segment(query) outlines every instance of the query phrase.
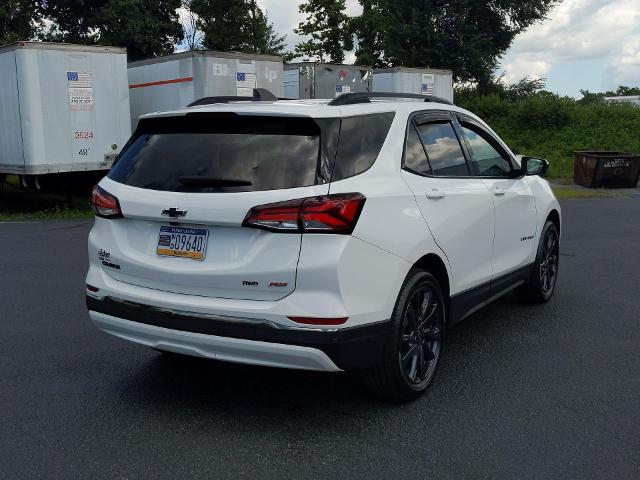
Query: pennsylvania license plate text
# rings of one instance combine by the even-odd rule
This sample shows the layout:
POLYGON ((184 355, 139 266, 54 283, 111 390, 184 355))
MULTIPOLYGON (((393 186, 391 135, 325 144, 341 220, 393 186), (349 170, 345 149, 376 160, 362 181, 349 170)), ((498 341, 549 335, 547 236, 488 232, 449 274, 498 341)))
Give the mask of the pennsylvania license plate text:
POLYGON ((208 230, 204 229, 197 229, 180 227, 162 226, 159 233, 157 248, 157 254, 163 256, 182 257, 197 260, 203 260, 205 256, 208 239, 208 230))

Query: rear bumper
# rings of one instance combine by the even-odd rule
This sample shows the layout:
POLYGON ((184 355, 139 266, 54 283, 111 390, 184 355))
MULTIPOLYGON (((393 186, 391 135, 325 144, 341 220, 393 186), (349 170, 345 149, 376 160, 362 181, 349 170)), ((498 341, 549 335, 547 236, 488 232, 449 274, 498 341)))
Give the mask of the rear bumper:
POLYGON ((219 360, 260 365, 323 371, 354 370, 369 367, 381 358, 390 325, 388 321, 335 330, 287 327, 266 321, 183 312, 115 299, 109 297, 98 299, 87 295, 87 304, 91 320, 103 331, 134 342, 165 350, 219 360))

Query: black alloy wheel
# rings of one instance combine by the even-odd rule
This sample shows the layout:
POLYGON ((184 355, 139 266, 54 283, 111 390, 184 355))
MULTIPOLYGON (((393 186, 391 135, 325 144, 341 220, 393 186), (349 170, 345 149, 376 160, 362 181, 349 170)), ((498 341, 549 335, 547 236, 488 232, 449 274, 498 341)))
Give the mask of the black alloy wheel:
POLYGON ((559 246, 557 230, 554 228, 546 230, 542 245, 542 254, 539 269, 541 287, 543 295, 547 298, 551 296, 554 290, 557 278, 559 262, 559 246))
POLYGON ((542 231, 535 261, 532 267, 530 275, 526 283, 515 290, 516 295, 521 302, 526 303, 543 303, 549 300, 552 296, 556 287, 559 270, 559 231, 555 224, 550 221, 547 221, 542 231))
POLYGON ((382 358, 372 367, 361 373, 365 386, 376 395, 395 401, 408 401, 417 399, 426 391, 432 382, 442 353, 446 314, 446 303, 437 279, 427 271, 416 269, 410 271, 398 296, 391 318, 390 332, 385 344, 382 358))
POLYGON ((402 333, 400 340, 399 356, 401 367, 408 382, 418 386, 432 378, 436 367, 440 352, 442 332, 442 306, 439 298, 431 285, 426 284, 421 286, 413 292, 406 308, 403 320, 402 333))

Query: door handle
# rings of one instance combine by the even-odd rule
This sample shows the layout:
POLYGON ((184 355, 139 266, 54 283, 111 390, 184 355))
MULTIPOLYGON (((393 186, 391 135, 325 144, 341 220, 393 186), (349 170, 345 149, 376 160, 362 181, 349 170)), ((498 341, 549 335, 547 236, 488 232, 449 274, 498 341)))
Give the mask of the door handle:
POLYGON ((426 192, 426 198, 435 200, 444 198, 446 195, 444 191, 440 191, 436 189, 431 190, 433 191, 426 192))
POLYGON ((505 191, 505 190, 499 187, 494 187, 493 192, 495 196, 504 196, 506 192, 505 191))

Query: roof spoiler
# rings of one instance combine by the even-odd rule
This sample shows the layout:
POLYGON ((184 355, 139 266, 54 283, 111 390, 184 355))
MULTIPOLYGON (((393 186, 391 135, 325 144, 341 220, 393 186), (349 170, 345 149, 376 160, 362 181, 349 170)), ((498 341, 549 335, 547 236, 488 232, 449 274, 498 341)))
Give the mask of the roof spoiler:
POLYGON ((275 95, 268 90, 263 88, 254 88, 252 97, 244 96, 223 96, 203 97, 187 105, 189 107, 214 104, 246 101, 259 102, 268 102, 277 101, 278 99, 275 95))

